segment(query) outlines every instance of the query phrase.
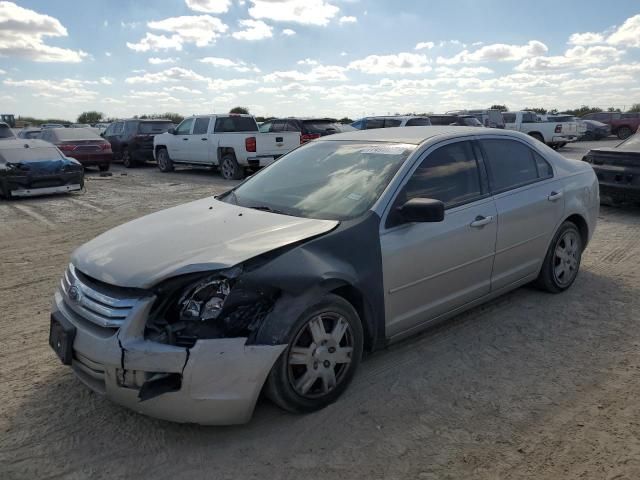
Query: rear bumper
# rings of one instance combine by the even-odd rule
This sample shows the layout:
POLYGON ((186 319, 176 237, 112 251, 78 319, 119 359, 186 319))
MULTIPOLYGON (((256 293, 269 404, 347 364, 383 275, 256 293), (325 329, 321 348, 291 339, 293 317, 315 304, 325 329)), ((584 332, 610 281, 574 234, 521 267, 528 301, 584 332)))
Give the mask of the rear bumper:
POLYGON ((616 167, 602 167, 593 165, 594 170, 598 179, 601 196, 607 196, 622 200, 633 201, 640 201, 640 169, 636 169, 616 167))
POLYGON ((91 154, 70 152, 66 152, 67 156, 75 159, 83 165, 85 166, 106 165, 110 164, 112 160, 113 156, 111 152, 107 153, 99 153, 91 154))
POLYGON ((267 166, 275 162, 281 155, 273 156, 275 155, 266 155, 264 156, 256 156, 247 158, 246 166, 254 168, 258 168, 267 166))
POLYGON ((152 144, 146 145, 132 144, 129 148, 133 160, 138 161, 150 161, 154 160, 154 150, 152 144))
POLYGON ((561 143, 569 143, 577 141, 578 138, 577 135, 569 135, 565 136, 556 136, 552 137, 552 143, 556 144, 561 143))

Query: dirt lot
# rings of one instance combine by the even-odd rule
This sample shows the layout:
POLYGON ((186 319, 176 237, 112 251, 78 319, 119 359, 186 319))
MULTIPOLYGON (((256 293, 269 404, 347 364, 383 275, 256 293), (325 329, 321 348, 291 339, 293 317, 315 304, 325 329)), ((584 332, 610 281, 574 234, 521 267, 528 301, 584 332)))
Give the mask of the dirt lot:
MULTIPOLYGON (((153 167, 126 171, 117 166, 111 178, 90 174, 86 194, 0 203, 0 328, 0 479, 90 478, 233 478, 286 479, 290 478, 493 479, 640 479, 640 259, 640 208, 602 208, 597 234, 584 256, 582 271, 573 289, 561 295, 550 295, 525 287, 410 340, 368 357, 344 399, 322 411, 305 417, 283 413, 266 401, 260 402, 252 422, 242 427, 219 428, 172 424, 144 417, 114 405, 87 390, 61 365, 47 344, 49 303, 72 249, 108 228, 150 212, 222 191, 232 184, 207 171, 162 174, 153 167)), ((565 148, 563 153, 578 159, 589 145, 579 144, 565 148)))

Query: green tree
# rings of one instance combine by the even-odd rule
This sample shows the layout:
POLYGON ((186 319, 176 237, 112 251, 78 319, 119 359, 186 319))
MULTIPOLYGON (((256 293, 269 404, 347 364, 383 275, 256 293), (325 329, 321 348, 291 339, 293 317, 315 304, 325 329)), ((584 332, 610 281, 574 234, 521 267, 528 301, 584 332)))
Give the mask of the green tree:
POLYGON ((337 121, 341 124, 349 124, 353 123, 353 120, 347 117, 344 117, 340 119, 337 121))
POLYGON ((491 106, 490 109, 494 110, 498 110, 502 112, 508 112, 509 110, 507 106, 505 105, 496 104, 491 106))
POLYGON ((239 106, 236 106, 229 111, 229 113, 236 114, 249 114, 249 112, 248 108, 239 106))
POLYGON ((621 109, 620 108, 610 107, 607 110, 607 112, 621 112, 621 109))
POLYGON ((640 103, 636 103, 631 106, 631 108, 627 111, 630 112, 640 112, 640 103))
POLYGON ((547 113, 547 111, 546 109, 541 107, 537 107, 531 108, 528 107, 523 109, 525 111, 530 111, 543 115, 547 113))
POLYGON ((590 107, 586 105, 582 105, 581 107, 574 109, 569 109, 564 111, 567 113, 576 116, 581 117, 587 114, 592 113, 598 113, 604 111, 600 108, 596 107, 590 107))
POLYGON ((80 114, 77 119, 77 123, 89 124, 93 124, 101 122, 104 116, 104 114, 100 112, 96 111, 88 111, 80 114))

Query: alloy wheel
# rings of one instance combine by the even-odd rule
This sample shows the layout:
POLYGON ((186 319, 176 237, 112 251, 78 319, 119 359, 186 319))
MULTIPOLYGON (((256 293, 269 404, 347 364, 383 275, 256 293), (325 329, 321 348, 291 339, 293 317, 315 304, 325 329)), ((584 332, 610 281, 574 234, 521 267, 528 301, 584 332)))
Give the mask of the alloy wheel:
POLYGON ((556 244, 554 255, 553 273, 555 279, 559 285, 564 286, 570 284, 574 279, 578 272, 580 257, 580 240, 577 233, 573 230, 569 230, 562 235, 556 244))
POLYGON ((329 312, 325 312, 310 319, 301 329, 296 336, 288 353, 288 372, 289 382, 298 395, 308 398, 317 398, 326 395, 334 390, 344 379, 351 365, 354 345, 354 336, 349 322, 340 314, 329 312))

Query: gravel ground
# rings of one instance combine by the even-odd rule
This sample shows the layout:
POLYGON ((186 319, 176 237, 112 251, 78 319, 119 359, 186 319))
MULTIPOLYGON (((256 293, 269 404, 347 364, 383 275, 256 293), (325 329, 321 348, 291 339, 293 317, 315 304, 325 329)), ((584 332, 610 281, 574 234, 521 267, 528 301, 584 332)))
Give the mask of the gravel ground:
MULTIPOLYGON (((245 426, 220 428, 173 424, 137 415, 90 392, 59 362, 47 344, 49 307, 53 291, 73 249, 101 232, 143 214, 222 191, 233 184, 208 171, 181 171, 163 175, 153 167, 130 170, 115 167, 112 178, 90 173, 86 193, 0 203, 0 248, 2 252, 0 283, 0 479, 89 478, 264 478, 517 479, 640 479, 640 327, 640 269, 640 208, 602 208, 597 233, 585 254, 581 273, 571 291, 553 296, 525 287, 409 340, 368 357, 345 396, 335 404, 313 415, 297 416, 284 413, 266 401, 261 401, 251 422, 245 426)), ((565 147, 561 153, 579 159, 591 144, 581 143, 565 147)))

